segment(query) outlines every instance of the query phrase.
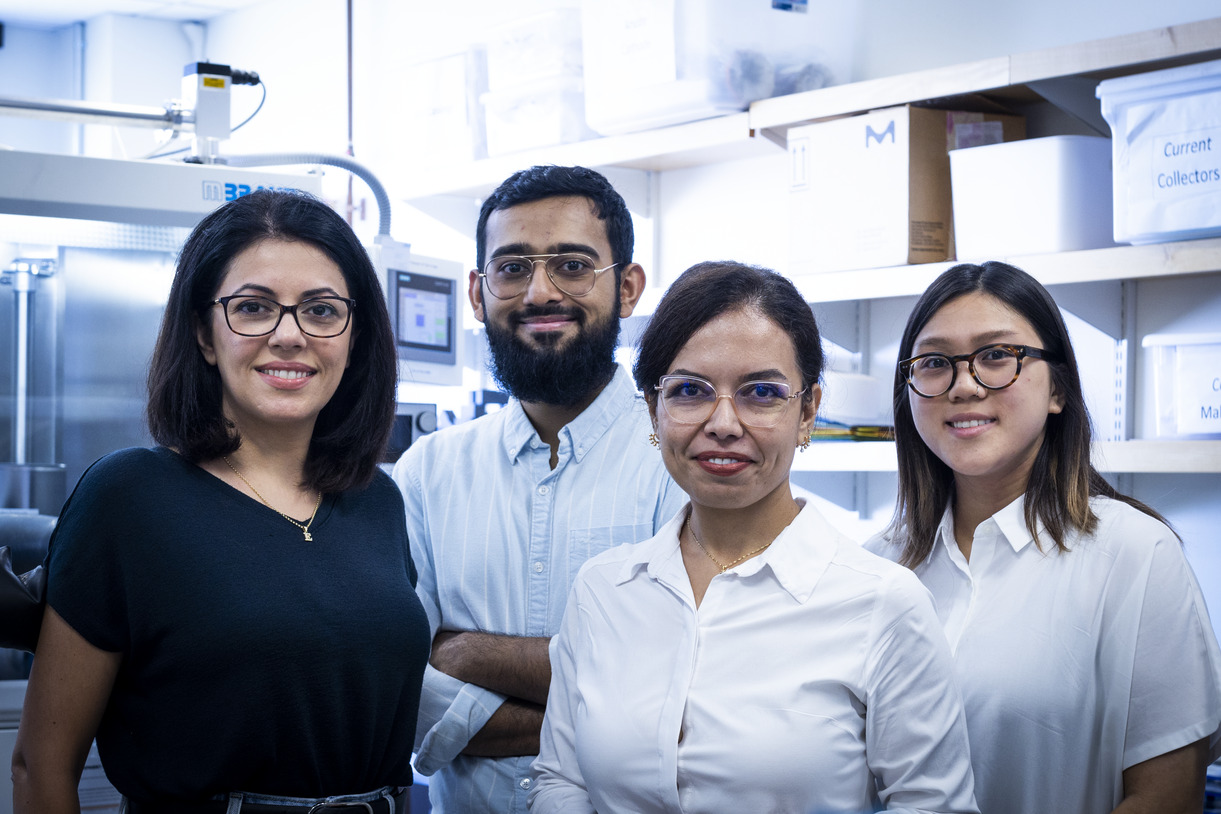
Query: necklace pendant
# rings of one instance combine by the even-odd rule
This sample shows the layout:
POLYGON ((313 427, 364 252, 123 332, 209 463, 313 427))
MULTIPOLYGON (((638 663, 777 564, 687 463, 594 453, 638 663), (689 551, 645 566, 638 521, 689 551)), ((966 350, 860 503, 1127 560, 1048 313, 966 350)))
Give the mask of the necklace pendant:
POLYGON ((308 542, 312 542, 313 538, 309 531, 307 529, 303 530, 304 540, 308 542))

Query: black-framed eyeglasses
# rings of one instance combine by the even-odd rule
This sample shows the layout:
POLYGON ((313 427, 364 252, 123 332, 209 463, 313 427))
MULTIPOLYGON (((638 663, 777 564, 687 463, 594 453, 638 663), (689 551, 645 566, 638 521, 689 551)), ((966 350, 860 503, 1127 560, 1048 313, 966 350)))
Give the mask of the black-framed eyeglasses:
POLYGON ((328 338, 340 335, 347 329, 356 303, 353 299, 335 296, 316 297, 307 299, 293 305, 285 305, 266 297, 243 294, 220 297, 208 305, 221 305, 229 330, 241 336, 254 337, 268 335, 275 331, 285 314, 291 314, 303 334, 317 338, 328 338))
POLYGON ((526 291, 537 264, 542 263, 550 280, 561 292, 574 297, 584 296, 592 290, 600 274, 616 267, 618 262, 598 269, 594 259, 587 255, 579 253, 560 253, 562 254, 508 255, 495 257, 488 261, 480 275, 487 283, 489 291, 499 299, 513 299, 526 291))
POLYGON ((898 362, 899 371, 913 392, 924 398, 934 398, 944 394, 953 387, 958 371, 958 363, 967 361, 970 374, 976 383, 988 390, 1001 390, 1013 384, 1020 375, 1023 359, 1028 358, 1058 361, 1059 357, 1054 353, 1030 346, 1005 344, 989 344, 963 355, 950 355, 942 353, 923 354, 898 362))
POLYGON ((711 417, 720 398, 730 399, 740 423, 747 426, 762 428, 774 427, 779 422, 791 400, 801 397, 805 389, 793 393, 790 385, 784 382, 764 381, 753 381, 742 384, 731 394, 719 394, 711 383, 701 378, 688 376, 663 376, 655 388, 665 414, 678 424, 702 424, 711 417))

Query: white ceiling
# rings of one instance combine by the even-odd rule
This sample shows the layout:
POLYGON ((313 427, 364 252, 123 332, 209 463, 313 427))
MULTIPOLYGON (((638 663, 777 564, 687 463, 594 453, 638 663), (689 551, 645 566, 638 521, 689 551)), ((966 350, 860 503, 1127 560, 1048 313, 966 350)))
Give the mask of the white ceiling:
POLYGON ((52 28, 89 19, 107 13, 123 14, 175 20, 205 20, 232 10, 257 4, 260 0, 0 0, 0 23, 41 28, 52 28))

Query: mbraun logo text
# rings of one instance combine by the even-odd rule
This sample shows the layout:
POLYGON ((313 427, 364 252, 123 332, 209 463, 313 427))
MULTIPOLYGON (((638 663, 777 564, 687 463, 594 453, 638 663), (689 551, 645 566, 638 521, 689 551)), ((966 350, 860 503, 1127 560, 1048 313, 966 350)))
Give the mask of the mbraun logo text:
POLYGON ((865 145, 867 149, 872 141, 881 145, 888 137, 892 144, 896 142, 896 134, 895 121, 892 119, 881 133, 875 131, 872 126, 867 124, 865 130, 865 145))
POLYGON ((229 202, 257 190, 266 189, 272 190, 289 191, 294 188, 269 185, 255 185, 232 183, 225 183, 214 181, 204 181, 202 185, 202 199, 211 202, 229 202))

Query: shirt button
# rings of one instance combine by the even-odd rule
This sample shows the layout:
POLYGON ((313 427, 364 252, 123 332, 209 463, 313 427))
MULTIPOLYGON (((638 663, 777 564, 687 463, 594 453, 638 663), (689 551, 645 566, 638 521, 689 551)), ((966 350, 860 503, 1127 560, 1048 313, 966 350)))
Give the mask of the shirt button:
POLYGON ((526 790, 530 788, 532 784, 532 780, 528 778, 524 778, 519 781, 519 785, 522 789, 526 790))
POLYGON ((538 487, 538 493, 541 495, 546 495, 550 492, 550 487, 544 484, 538 487))
POLYGON ((540 561, 536 561, 533 566, 533 570, 537 573, 542 573, 544 569, 544 564, 540 561))

